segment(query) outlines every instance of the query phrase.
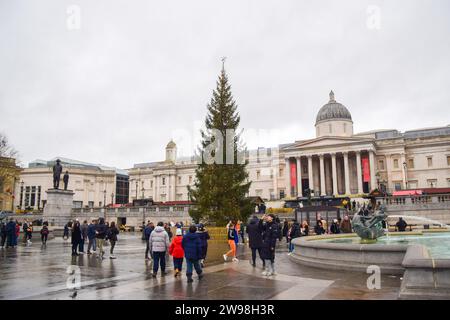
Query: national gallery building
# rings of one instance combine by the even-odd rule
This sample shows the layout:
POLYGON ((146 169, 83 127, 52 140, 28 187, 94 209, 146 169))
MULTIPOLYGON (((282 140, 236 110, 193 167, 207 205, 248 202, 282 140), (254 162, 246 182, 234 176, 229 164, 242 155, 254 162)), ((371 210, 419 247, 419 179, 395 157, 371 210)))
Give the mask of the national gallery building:
MULTIPOLYGON (((257 196, 270 200, 304 196, 306 190, 310 189, 315 196, 324 195, 359 197, 376 189, 382 189, 391 194, 394 190, 425 188, 450 187, 450 126, 407 131, 403 133, 396 130, 376 130, 360 133, 354 133, 351 113, 344 105, 336 101, 334 93, 330 92, 329 101, 319 109, 315 122, 316 138, 298 141, 273 148, 261 148, 247 152, 249 178, 252 182, 249 196, 257 196)), ((155 201, 188 201, 187 186, 193 184, 196 165, 193 158, 177 159, 176 154, 176 144, 171 141, 166 148, 166 160, 159 162, 137 164, 129 170, 130 186, 130 199, 151 197, 155 201)))

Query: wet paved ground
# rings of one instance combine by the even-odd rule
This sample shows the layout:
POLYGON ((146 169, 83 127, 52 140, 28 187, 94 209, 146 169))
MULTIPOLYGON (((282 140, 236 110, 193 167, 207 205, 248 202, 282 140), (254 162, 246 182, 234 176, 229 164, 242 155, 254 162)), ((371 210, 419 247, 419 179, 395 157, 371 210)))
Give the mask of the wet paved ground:
MULTIPOLYGON (((107 252, 103 261, 98 260, 95 255, 82 255, 72 258, 70 241, 64 241, 60 238, 49 241, 46 248, 42 248, 37 239, 29 248, 21 244, 17 249, 0 249, 0 299, 72 299, 74 290, 67 287, 67 281, 75 277, 67 272, 79 269, 82 287, 78 290, 75 299, 173 299, 181 300, 188 299, 298 299, 396 299, 399 291, 400 281, 399 277, 382 276, 381 290, 369 290, 366 285, 368 274, 348 272, 335 272, 300 266, 289 260, 286 251, 278 253, 276 259, 277 275, 268 279, 262 275, 260 264, 254 269, 249 263, 249 250, 243 245, 239 245, 240 262, 214 262, 206 266, 204 279, 199 282, 195 276, 194 284, 187 284, 185 275, 175 279, 171 273, 163 277, 151 278, 152 264, 144 260, 145 245, 138 234, 121 234, 115 250, 116 259, 109 259, 109 246, 105 247, 107 252)), ((170 258, 168 270, 173 270, 170 258)))

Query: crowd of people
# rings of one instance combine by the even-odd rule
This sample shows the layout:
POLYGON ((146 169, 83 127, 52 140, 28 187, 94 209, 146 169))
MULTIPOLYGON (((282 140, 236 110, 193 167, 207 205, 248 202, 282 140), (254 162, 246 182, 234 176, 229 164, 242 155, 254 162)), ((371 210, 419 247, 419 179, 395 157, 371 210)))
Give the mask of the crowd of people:
POLYGON ((93 220, 88 224, 87 219, 81 224, 78 219, 75 220, 68 223, 64 226, 63 237, 64 241, 68 239, 70 233, 72 248, 72 256, 76 256, 87 253, 89 255, 96 253, 98 247, 98 253, 97 257, 100 259, 104 259, 105 252, 104 247, 107 240, 110 246, 110 251, 109 259, 115 259, 114 253, 114 249, 118 239, 119 230, 114 221, 110 223, 106 222, 104 218, 100 218, 97 220, 93 220), (87 252, 85 252, 85 245, 87 241, 87 252))
POLYGON ((166 268, 166 259, 169 255, 173 257, 174 277, 181 276, 184 259, 186 263, 186 274, 188 283, 193 282, 193 274, 194 268, 200 281, 203 277, 203 273, 202 268, 204 268, 208 247, 208 241, 210 237, 208 232, 203 224, 191 225, 183 234, 183 223, 170 223, 158 222, 156 226, 149 220, 143 229, 143 238, 146 242, 145 259, 153 261, 153 270, 152 277, 155 278, 160 270, 161 276, 167 275, 166 268), (175 227, 175 237, 171 230, 175 227))
MULTIPOLYGON (((23 239, 24 243, 28 246, 32 244, 31 240, 33 233, 33 225, 30 221, 30 223, 26 220, 21 224, 16 220, 11 217, 7 223, 1 222, 0 225, 0 234, 1 238, 0 242, 2 249, 6 243, 6 248, 14 248, 18 245, 18 241, 21 228, 23 232, 23 239)), ((44 246, 46 243, 46 236, 45 238, 45 242, 43 241, 44 246)))

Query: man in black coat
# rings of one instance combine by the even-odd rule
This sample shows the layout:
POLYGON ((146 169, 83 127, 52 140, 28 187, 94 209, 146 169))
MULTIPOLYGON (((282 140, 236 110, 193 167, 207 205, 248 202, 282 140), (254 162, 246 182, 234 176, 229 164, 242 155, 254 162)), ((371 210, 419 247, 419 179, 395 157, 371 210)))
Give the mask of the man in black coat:
POLYGON ((262 219, 259 223, 262 233, 263 246, 262 249, 262 257, 264 260, 268 260, 268 264, 266 261, 266 269, 263 273, 263 275, 270 276, 275 274, 274 266, 275 252, 276 242, 279 237, 279 226, 275 221, 275 217, 272 213, 268 215, 264 215, 262 219))
POLYGON ((249 237, 249 246, 252 251, 252 266, 255 267, 256 265, 256 252, 258 251, 259 256, 261 259, 263 264, 263 268, 265 268, 265 261, 262 257, 262 255, 261 250, 263 245, 262 236, 262 230, 259 223, 259 218, 258 220, 257 216, 253 216, 249 222, 247 226, 246 231, 249 237))

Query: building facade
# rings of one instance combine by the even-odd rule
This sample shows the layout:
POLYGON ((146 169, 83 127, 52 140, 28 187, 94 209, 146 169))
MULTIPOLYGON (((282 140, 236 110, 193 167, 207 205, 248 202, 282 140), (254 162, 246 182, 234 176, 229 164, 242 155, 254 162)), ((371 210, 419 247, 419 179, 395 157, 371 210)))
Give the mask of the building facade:
MULTIPOLYGON (((74 208, 86 208, 101 207, 107 205, 122 203, 124 204, 128 203, 128 173, 124 170, 63 158, 59 158, 63 167, 63 172, 69 171, 69 178, 68 189, 73 190, 75 194, 73 204, 74 208)), ((53 188, 53 175, 52 168, 57 158, 55 158, 49 161, 37 160, 30 163, 28 167, 23 169, 17 182, 15 201, 15 208, 23 210, 41 210, 45 205, 47 198, 46 190, 53 188)), ((61 176, 60 188, 63 188, 62 175, 61 176)))
MULTIPOLYGON (((376 130, 360 133, 354 133, 352 116, 348 109, 342 104, 336 101, 334 93, 330 91, 329 100, 318 112, 315 125, 316 138, 297 141, 272 148, 260 148, 247 152, 249 178, 252 182, 248 196, 258 196, 268 200, 274 200, 305 196, 308 189, 316 196, 338 196, 361 197, 376 189, 381 189, 391 193, 396 190, 421 188, 450 187, 450 126, 407 131, 403 133, 396 130, 376 130)), ((158 202, 188 200, 187 186, 194 184, 196 163, 193 159, 176 159, 176 145, 171 141, 166 148, 166 160, 161 162, 137 164, 130 170, 130 199, 151 198, 158 202)))
POLYGON ((17 166, 15 159, 7 157, 0 157, 0 211, 14 211, 13 205, 14 201, 16 182, 19 178, 20 172, 20 167, 17 166))

